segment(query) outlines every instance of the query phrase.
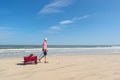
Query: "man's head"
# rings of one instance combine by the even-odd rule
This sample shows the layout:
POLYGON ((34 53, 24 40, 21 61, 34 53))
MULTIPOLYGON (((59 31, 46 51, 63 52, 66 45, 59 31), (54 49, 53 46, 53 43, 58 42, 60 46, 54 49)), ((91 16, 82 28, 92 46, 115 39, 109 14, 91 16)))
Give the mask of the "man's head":
POLYGON ((43 38, 45 39, 43 40, 47 42, 49 40, 47 38, 43 38))

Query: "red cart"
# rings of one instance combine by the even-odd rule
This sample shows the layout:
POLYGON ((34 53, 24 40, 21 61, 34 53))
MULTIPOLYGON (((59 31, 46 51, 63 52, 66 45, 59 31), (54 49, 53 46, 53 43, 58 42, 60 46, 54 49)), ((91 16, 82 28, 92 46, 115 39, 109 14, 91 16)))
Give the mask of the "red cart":
POLYGON ((33 60, 36 65, 37 63, 37 56, 24 56, 24 64, 28 63, 26 62, 32 62, 33 60))

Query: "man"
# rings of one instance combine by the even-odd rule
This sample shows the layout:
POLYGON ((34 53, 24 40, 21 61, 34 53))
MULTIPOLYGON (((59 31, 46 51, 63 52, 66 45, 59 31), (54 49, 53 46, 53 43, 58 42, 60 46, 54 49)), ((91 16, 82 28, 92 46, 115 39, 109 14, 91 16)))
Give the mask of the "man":
POLYGON ((40 61, 44 56, 45 60, 44 63, 47 63, 46 58, 48 50, 47 49, 47 43, 48 39, 46 38, 45 38, 42 45, 43 56, 38 60, 40 61))

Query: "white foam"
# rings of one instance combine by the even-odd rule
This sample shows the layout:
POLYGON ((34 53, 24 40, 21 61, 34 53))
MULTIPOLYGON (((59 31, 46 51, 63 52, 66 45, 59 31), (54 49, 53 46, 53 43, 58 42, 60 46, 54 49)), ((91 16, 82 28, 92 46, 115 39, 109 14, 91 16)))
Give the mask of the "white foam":
MULTIPOLYGON (((105 53, 120 53, 120 46, 113 46, 111 47, 99 47, 85 48, 48 48, 48 54, 52 55, 51 54, 53 55, 54 54, 70 54, 68 53, 77 54, 75 53, 80 54, 90 54, 105 53)), ((42 51, 41 50, 43 49, 39 48, 33 48, 27 49, 24 48, 20 49, 0 49, 0 56, 10 56, 14 55, 15 56, 20 56, 29 55, 27 54, 33 53, 37 55, 39 55, 42 51)))

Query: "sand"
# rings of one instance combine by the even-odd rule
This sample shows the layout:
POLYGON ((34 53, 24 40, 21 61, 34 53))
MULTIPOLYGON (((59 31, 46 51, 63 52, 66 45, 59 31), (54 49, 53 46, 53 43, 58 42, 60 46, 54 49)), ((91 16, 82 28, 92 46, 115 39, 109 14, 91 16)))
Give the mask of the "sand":
POLYGON ((38 65, 33 64, 23 65, 23 57, 15 58, 6 58, 0 59, 0 80, 120 80, 120 54, 99 54, 81 55, 74 55, 70 54, 72 55, 64 55, 52 56, 48 56, 48 63, 44 63, 44 59, 43 58, 42 62, 37 64, 38 65))

